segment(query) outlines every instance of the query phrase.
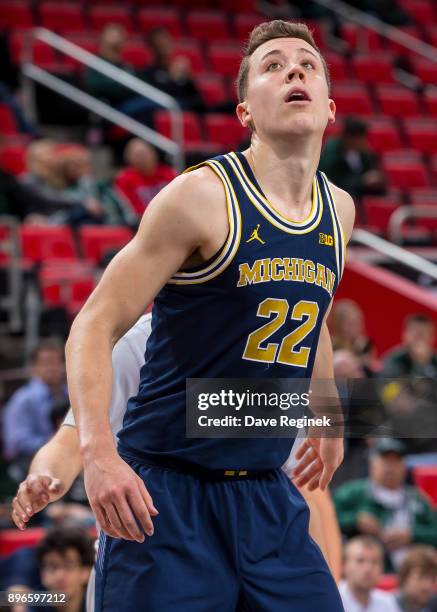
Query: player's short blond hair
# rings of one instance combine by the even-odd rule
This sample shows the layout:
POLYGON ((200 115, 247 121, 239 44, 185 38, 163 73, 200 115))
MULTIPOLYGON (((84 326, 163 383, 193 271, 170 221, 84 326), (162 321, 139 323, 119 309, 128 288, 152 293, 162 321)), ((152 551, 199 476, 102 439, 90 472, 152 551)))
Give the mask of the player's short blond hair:
POLYGON ((327 64, 315 42, 312 33, 306 24, 297 22, 292 22, 281 20, 273 20, 268 22, 264 22, 255 27, 250 34, 239 69, 236 84, 239 103, 244 101, 247 93, 250 58, 256 49, 266 42, 273 39, 280 38, 296 38, 306 41, 319 54, 324 70, 329 91, 331 86, 329 71, 327 64))

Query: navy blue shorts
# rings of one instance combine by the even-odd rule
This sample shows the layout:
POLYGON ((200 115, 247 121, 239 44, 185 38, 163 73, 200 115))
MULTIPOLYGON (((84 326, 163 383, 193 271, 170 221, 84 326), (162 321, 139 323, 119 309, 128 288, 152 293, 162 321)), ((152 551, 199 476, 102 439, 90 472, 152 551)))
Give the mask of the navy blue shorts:
POLYGON ((312 612, 321 609, 325 612, 344 612, 335 582, 319 549, 308 533, 309 511, 305 500, 281 469, 255 479, 207 482, 194 476, 161 467, 148 467, 129 460, 131 465, 144 481, 160 514, 153 518, 155 532, 142 543, 111 538, 102 533, 96 565, 96 611, 133 612, 232 612, 239 610, 262 612, 312 612))

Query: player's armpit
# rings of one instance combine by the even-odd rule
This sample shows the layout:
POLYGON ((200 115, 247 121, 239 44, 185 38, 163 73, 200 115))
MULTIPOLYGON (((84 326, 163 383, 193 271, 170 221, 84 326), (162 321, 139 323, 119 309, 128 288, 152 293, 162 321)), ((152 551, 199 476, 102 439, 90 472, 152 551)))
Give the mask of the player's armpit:
POLYGON ((351 237, 355 220, 355 205, 353 199, 349 193, 331 183, 328 183, 335 199, 336 208, 339 216, 341 225, 343 230, 346 243, 348 243, 351 237))

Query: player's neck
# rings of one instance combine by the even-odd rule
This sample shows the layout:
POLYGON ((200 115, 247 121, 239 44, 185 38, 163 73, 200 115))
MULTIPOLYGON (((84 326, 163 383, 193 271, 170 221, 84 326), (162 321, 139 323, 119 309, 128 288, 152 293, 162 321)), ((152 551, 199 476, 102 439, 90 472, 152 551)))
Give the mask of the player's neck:
POLYGON ((248 160, 261 187, 268 199, 286 207, 291 207, 296 211, 303 210, 311 201, 313 179, 318 166, 320 155, 320 148, 317 150, 303 143, 290 150, 289 142, 286 146, 278 142, 273 146, 260 141, 256 136, 252 141, 250 149, 245 152, 248 160))

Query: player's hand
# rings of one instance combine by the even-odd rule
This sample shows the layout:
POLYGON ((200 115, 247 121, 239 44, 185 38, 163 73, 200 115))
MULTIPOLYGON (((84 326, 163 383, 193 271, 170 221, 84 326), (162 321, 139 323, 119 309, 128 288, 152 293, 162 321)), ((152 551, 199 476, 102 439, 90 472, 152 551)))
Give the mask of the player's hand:
POLYGON ((302 444, 297 451, 295 456, 298 462, 292 473, 292 477, 296 486, 301 487, 308 484, 308 490, 312 491, 319 487, 323 491, 328 486, 335 472, 343 460, 344 451, 342 438, 316 438, 308 437, 302 444))
POLYGON ((65 493, 65 485, 58 479, 54 478, 50 475, 42 474, 29 474, 23 482, 19 485, 16 496, 12 502, 12 518, 14 522, 19 529, 24 530, 27 523, 32 516, 46 507, 48 503, 58 499, 65 493))
POLYGON ((126 462, 116 453, 111 453, 84 459, 84 477, 86 490, 91 507, 101 528, 104 532, 113 537, 140 542, 144 542, 144 532, 151 537, 154 532, 151 516, 157 515, 158 511, 154 506, 153 501, 142 480, 126 462))

